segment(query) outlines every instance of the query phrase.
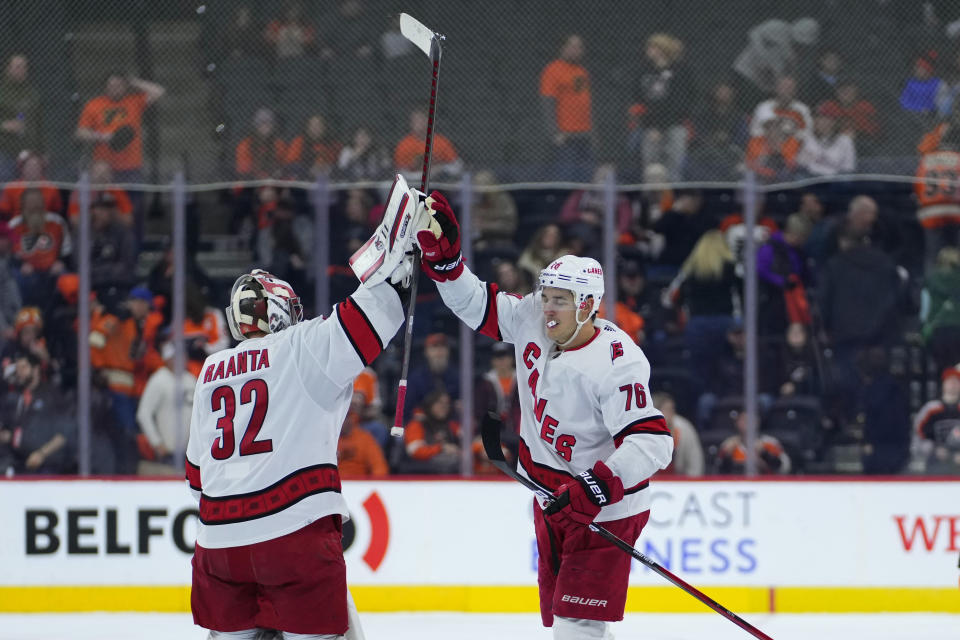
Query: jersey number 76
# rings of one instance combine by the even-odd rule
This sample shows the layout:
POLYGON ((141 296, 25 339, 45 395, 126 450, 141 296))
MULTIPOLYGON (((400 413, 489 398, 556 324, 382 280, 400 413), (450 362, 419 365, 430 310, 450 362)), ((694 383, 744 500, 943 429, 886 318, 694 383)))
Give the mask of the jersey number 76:
MULTIPOLYGON (((244 456, 272 452, 272 439, 256 440, 265 418, 268 406, 268 387, 263 379, 253 379, 246 382, 240 390, 240 404, 254 403, 252 414, 243 434, 239 448, 239 455, 244 456)), ((214 459, 223 460, 230 458, 233 454, 235 447, 234 421, 236 409, 236 401, 234 388, 224 385, 215 389, 212 395, 212 411, 217 412, 224 409, 224 415, 217 420, 216 428, 221 431, 220 436, 213 443, 211 453, 214 459)))

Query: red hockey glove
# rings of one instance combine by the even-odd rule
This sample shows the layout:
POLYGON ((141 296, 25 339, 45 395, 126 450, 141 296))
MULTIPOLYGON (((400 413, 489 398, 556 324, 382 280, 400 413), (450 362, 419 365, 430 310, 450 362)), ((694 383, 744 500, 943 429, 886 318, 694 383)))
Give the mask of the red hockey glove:
POLYGON ((572 480, 560 486, 555 493, 556 500, 545 509, 544 514, 556 525, 566 528, 586 525, 592 523, 603 507, 620 501, 624 495, 624 488, 621 480, 602 461, 598 461, 591 470, 583 471, 572 480))
POLYGON ((425 204, 431 212, 432 220, 430 228, 419 231, 416 236, 423 255, 420 268, 432 279, 439 282, 458 279, 463 270, 463 263, 461 251, 460 226, 449 203, 441 193, 433 190, 425 204))

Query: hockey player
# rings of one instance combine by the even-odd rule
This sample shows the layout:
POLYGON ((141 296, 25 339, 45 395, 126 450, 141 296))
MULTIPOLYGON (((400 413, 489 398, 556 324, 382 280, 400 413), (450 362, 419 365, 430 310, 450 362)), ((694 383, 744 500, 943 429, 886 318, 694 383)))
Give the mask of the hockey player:
POLYGON ((459 224, 443 195, 433 192, 425 204, 432 216, 430 227, 417 233, 423 253, 422 269, 435 281, 445 303, 463 322, 485 335, 514 345, 522 416, 518 460, 519 472, 553 489, 558 500, 544 511, 542 504, 534 503, 534 521, 539 555, 538 576, 542 620, 557 640, 610 637, 607 622, 622 620, 632 558, 590 531, 585 525, 596 520, 625 541, 634 544, 649 517, 649 478, 671 461, 673 441, 662 415, 653 407, 648 386, 650 368, 646 357, 632 339, 615 325, 595 317, 604 291, 603 270, 594 259, 567 255, 556 259, 541 272, 537 291, 524 297, 498 291, 497 285, 481 282, 461 261, 459 224))
POLYGON ((298 297, 289 284, 260 269, 237 278, 226 313, 231 333, 240 345, 207 357, 195 391, 186 461, 186 479, 199 501, 199 527, 194 557, 191 602, 195 623, 210 630, 210 638, 251 639, 264 636, 266 628, 280 630, 285 638, 363 638, 348 591, 341 542, 341 521, 348 515, 336 463, 338 436, 350 404, 354 379, 380 352, 402 324, 404 315, 397 288, 406 286, 414 269, 411 246, 426 210, 418 206, 420 195, 398 177, 389 198, 383 223, 356 256, 365 266, 362 286, 336 307, 330 318, 304 321, 298 297))

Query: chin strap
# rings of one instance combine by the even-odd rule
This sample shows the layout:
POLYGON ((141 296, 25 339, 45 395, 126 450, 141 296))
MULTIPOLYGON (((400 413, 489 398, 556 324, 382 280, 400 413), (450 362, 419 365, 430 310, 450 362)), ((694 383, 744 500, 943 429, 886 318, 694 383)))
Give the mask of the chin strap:
POLYGON ((590 315, 584 320, 579 320, 579 314, 581 309, 578 309, 576 315, 577 321, 576 319, 577 325, 571 336, 565 341, 561 343, 557 342, 557 347, 562 350, 568 346, 578 335, 583 325, 587 323, 590 319, 590 315))

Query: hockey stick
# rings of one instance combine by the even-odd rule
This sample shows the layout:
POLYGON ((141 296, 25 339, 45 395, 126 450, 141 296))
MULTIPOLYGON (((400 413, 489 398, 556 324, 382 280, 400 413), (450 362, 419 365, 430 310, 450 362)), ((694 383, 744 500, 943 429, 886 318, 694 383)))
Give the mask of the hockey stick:
MULTIPOLYGON (((400 27, 402 35, 428 56, 432 64, 432 82, 420 186, 420 192, 427 193, 432 155, 433 135, 435 126, 440 62, 442 50, 440 42, 446 38, 442 35, 432 31, 408 14, 400 13, 400 27)), ((403 421, 408 373, 412 347, 412 333, 418 286, 419 274, 416 266, 410 288, 410 300, 408 306, 402 358, 401 375, 399 382, 394 424, 391 429, 391 436, 402 437, 404 432, 403 421)), ((419 247, 414 247, 414 261, 419 267, 420 257, 419 247)))
MULTIPOLYGON (((623 551, 629 554, 655 572, 752 635, 761 640, 773 640, 772 638, 694 587, 661 566, 599 524, 593 523, 587 525, 589 529, 623 551)), ((508 476, 519 482, 535 493, 548 504, 553 503, 556 499, 548 488, 536 481, 520 475, 506 462, 501 448, 500 433, 502 422, 498 416, 488 412, 481 425, 482 440, 486 454, 495 467, 508 476)))

